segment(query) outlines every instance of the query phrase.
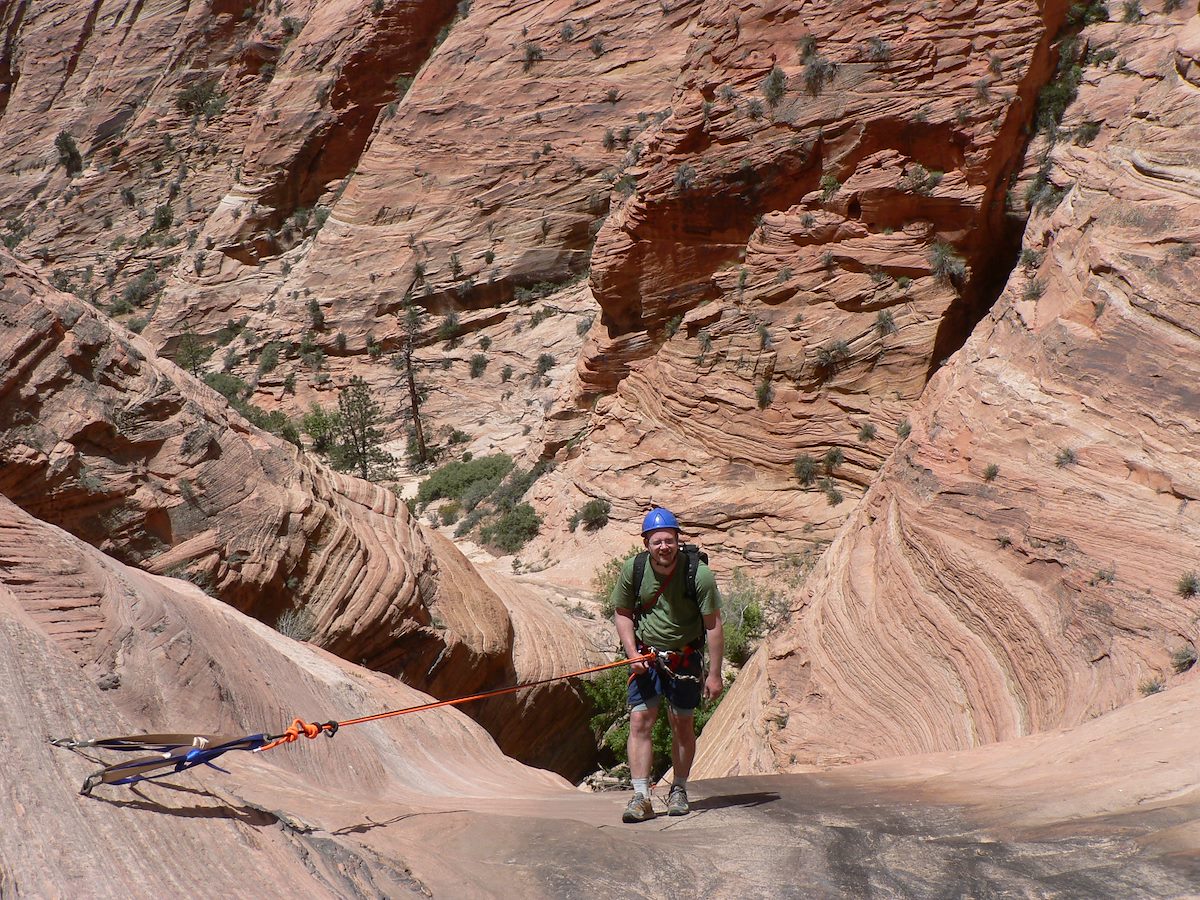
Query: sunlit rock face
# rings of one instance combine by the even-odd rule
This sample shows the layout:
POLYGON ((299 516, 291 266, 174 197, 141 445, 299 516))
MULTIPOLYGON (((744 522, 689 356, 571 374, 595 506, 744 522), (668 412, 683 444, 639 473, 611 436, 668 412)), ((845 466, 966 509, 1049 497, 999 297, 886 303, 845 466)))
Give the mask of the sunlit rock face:
POLYGON ((1098 23, 1083 30, 1090 61, 1044 169, 1045 189, 1025 234, 1020 260, 993 311, 927 389, 912 413, 912 435, 898 445, 802 593, 792 624, 768 641, 724 714, 754 736, 753 749, 722 745, 703 765, 706 771, 765 770, 973 746, 1087 721, 1173 683, 1194 650, 1200 516, 1196 434, 1200 426, 1200 319, 1194 294, 1199 213, 1187 173, 1195 171, 1199 106, 1188 80, 1198 50, 1195 20, 1179 14, 1148 13, 1138 24, 1098 23))

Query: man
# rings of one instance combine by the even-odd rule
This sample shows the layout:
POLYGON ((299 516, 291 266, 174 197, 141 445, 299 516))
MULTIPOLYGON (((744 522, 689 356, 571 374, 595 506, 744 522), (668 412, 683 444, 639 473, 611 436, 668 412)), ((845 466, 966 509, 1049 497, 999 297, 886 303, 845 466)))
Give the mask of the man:
POLYGON ((652 733, 661 699, 666 697, 672 737, 673 784, 668 797, 668 815, 679 816, 689 812, 686 786, 695 751, 694 712, 702 697, 715 699, 722 693, 723 636, 719 595, 713 575, 702 561, 695 570, 695 596, 688 596, 687 558, 680 552, 680 529, 676 518, 668 509, 654 508, 643 518, 642 539, 649 556, 635 597, 635 557, 626 562, 612 594, 616 627, 625 653, 631 658, 648 650, 677 651, 670 656, 670 667, 640 662, 633 664, 628 690, 631 719, 627 748, 634 794, 623 815, 623 822, 640 822, 654 817, 649 785, 652 762, 652 733), (707 678, 702 673, 702 652, 707 645, 709 660, 707 678))

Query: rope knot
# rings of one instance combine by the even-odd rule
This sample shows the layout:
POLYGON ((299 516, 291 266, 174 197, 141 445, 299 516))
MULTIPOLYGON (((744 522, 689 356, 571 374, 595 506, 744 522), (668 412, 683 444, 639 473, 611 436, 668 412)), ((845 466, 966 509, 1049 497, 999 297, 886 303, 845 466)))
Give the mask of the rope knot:
POLYGON ((310 739, 316 739, 320 734, 325 733, 332 737, 338 729, 338 723, 334 721, 322 723, 308 723, 297 717, 288 728, 280 735, 262 746, 259 750, 267 750, 283 744, 297 741, 301 734, 310 739))

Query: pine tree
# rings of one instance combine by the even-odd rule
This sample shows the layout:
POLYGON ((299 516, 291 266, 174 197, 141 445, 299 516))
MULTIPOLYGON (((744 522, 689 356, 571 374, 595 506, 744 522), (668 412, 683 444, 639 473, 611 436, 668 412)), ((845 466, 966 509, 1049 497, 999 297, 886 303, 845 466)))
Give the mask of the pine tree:
POLYGON ((340 391, 337 416, 333 426, 336 439, 331 459, 334 467, 342 471, 353 470, 363 479, 386 478, 392 475, 394 459, 382 449, 384 434, 377 426, 383 419, 382 408, 375 399, 371 390, 361 376, 353 376, 349 385, 340 391))

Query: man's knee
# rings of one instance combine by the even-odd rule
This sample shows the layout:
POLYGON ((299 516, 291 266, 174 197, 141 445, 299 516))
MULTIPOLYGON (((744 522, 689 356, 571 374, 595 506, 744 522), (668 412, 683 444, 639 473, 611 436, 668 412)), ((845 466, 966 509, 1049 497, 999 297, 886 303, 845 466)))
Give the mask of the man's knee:
POLYGON ((673 735, 683 743, 695 742, 694 719, 693 711, 678 711, 669 707, 669 717, 673 735))
POLYGON ((656 706, 651 708, 631 711, 630 718, 630 734, 639 738, 645 738, 651 735, 657 716, 658 711, 656 706))

